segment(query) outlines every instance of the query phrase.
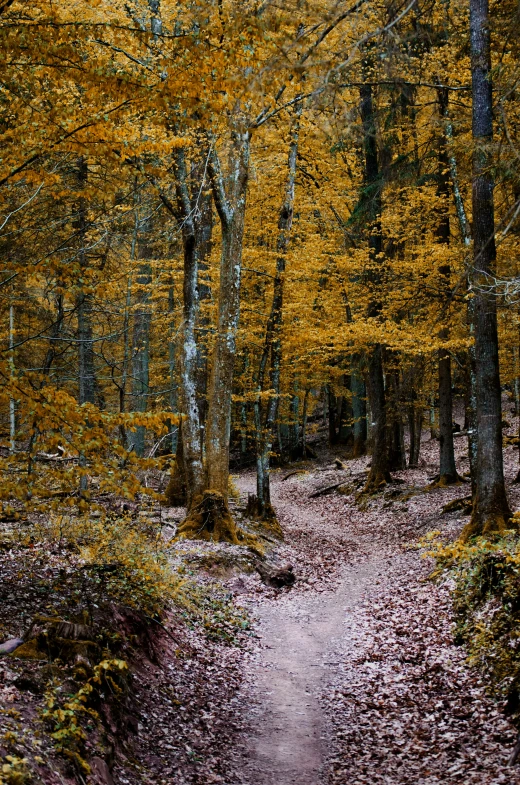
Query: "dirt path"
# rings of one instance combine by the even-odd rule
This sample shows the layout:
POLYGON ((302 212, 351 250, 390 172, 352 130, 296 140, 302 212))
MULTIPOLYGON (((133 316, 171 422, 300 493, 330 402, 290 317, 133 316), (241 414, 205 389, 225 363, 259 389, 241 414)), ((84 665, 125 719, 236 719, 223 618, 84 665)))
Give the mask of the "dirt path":
MULTIPOLYGON (((505 766, 516 734, 493 702, 489 700, 476 672, 467 668, 464 651, 453 644, 451 606, 448 588, 424 581, 430 569, 417 554, 401 546, 439 525, 439 510, 452 496, 461 495, 457 489, 417 495, 402 502, 387 494, 360 512, 352 497, 333 495, 311 500, 311 491, 330 482, 333 476, 320 469, 282 483, 280 476, 273 478, 273 499, 286 535, 286 545, 279 550, 279 559, 293 563, 299 579, 294 589, 246 597, 245 602, 257 620, 258 645, 249 657, 245 680, 238 699, 242 721, 233 764, 234 773, 224 780, 227 785, 450 785, 466 785, 520 785, 520 772, 505 766)), ((406 483, 426 485, 427 464, 421 476, 402 473, 406 483)), ((447 532, 456 533, 462 522, 453 517, 441 522, 447 532)), ((238 481, 242 492, 253 491, 253 477, 245 474, 238 481)), ((351 466, 353 473, 363 468, 362 462, 351 466)))
POLYGON ((244 780, 249 785, 316 785, 327 750, 325 740, 325 720, 320 700, 325 684, 329 679, 329 670, 337 665, 337 648, 344 631, 345 616, 360 598, 376 572, 377 561, 372 561, 359 568, 346 572, 337 590, 304 596, 295 595, 284 605, 265 605, 259 612, 259 630, 263 646, 252 671, 252 706, 250 719, 251 733, 246 750, 244 780))
MULTIPOLYGON (((338 530, 339 521, 328 515, 326 521, 318 511, 323 511, 323 502, 309 502, 307 498, 312 488, 307 475, 285 485, 277 477, 273 484, 273 496, 284 528, 300 540, 296 553, 294 541, 283 555, 297 560, 299 577, 303 579, 303 587, 270 601, 253 604, 253 611, 258 621, 259 647, 255 655, 243 693, 247 693, 247 736, 239 765, 241 782, 245 785, 317 785, 328 753, 327 723, 321 699, 326 686, 338 664, 338 654, 345 631, 345 621, 379 572, 381 556, 367 556, 353 566, 345 564, 352 555, 362 553, 359 541, 344 538, 343 526, 338 530)), ((244 476, 239 481, 243 492, 252 491, 252 477, 244 476)), ((335 513, 340 516, 346 510, 335 502, 335 513)), ((325 475, 317 481, 327 483, 325 475)))

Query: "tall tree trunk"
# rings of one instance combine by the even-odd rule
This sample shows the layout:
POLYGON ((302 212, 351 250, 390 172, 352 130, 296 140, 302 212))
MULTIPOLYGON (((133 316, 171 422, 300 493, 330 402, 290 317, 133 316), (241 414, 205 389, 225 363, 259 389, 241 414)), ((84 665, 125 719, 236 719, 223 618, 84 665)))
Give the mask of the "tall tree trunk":
POLYGON ((183 351, 183 386, 185 393, 185 406, 189 406, 189 413, 183 423, 184 450, 186 455, 187 448, 184 424, 189 422, 191 451, 189 464, 198 470, 192 485, 188 476, 188 513, 178 532, 179 536, 237 543, 236 526, 228 507, 229 463, 232 405, 232 390, 237 331, 239 319, 243 237, 249 169, 251 135, 249 131, 237 122, 232 131, 232 142, 230 150, 230 169, 227 179, 223 174, 213 139, 208 154, 208 166, 214 199, 221 225, 221 250, 217 329, 211 359, 211 369, 208 387, 208 407, 205 434, 205 464, 203 468, 200 444, 195 457, 194 426, 201 427, 196 391, 197 351, 195 333, 198 304, 197 278, 198 266, 193 219, 185 209, 190 235, 185 243, 185 309, 183 351))
POLYGON ((209 157, 209 168, 216 207, 220 218, 222 233, 217 334, 212 353, 208 395, 208 410, 205 440, 206 450, 206 490, 220 494, 227 502, 229 474, 229 454, 232 406, 232 388, 235 354, 236 335, 239 319, 243 238, 250 154, 250 131, 241 127, 235 127, 231 155, 231 170, 227 189, 214 144, 209 157))
MULTIPOLYGON (((149 289, 151 282, 151 269, 150 264, 145 262, 139 266, 136 282, 137 286, 136 308, 134 312, 132 344, 133 348, 132 359, 132 388, 133 412, 145 413, 148 406, 149 380, 149 337, 151 321, 151 312, 149 306, 149 289)), ((145 449, 145 427, 140 424, 132 435, 133 449, 137 456, 143 457, 145 449)), ((147 253, 146 243, 139 253, 141 257, 147 253)))
MULTIPOLYGON (((365 165, 364 200, 370 224, 369 250, 370 254, 368 279, 374 291, 368 310, 368 319, 379 320, 381 312, 381 303, 377 293, 382 280, 381 271, 382 240, 380 220, 381 210, 381 191, 375 117, 371 84, 367 83, 360 88, 361 106, 361 117, 363 125, 365 165)), ((368 390, 372 420, 371 440, 372 444, 372 460, 365 491, 370 492, 378 489, 390 479, 389 464, 385 391, 383 365, 383 349, 381 344, 377 344, 371 349, 368 360, 368 390)))
POLYGON ((284 282, 286 266, 286 258, 293 220, 300 122, 304 103, 300 100, 295 107, 290 129, 290 136, 287 177, 284 198, 279 214, 277 246, 277 256, 271 310, 267 325, 263 350, 258 373, 258 394, 255 404, 255 413, 257 437, 257 496, 258 514, 261 519, 272 519, 276 517, 271 503, 270 484, 270 455, 275 434, 275 427, 279 409, 282 356, 282 327, 284 282), (269 357, 271 362, 269 379, 271 393, 265 406, 265 414, 262 410, 261 395, 263 391, 267 364, 269 357))
MULTIPOLYGON (((79 259, 81 282, 76 299, 78 348, 78 400, 80 405, 95 403, 95 393, 96 383, 95 376, 92 319, 92 293, 85 291, 84 284, 88 266, 87 245, 88 206, 84 195, 80 195, 78 202, 77 234, 79 249, 78 253, 79 259)), ((78 189, 83 191, 87 185, 88 175, 88 167, 85 159, 81 156, 78 160, 77 179, 78 189)), ((88 479, 86 474, 81 474, 80 481, 80 493, 85 496, 88 486, 88 479)), ((82 452, 79 458, 79 465, 82 469, 86 467, 86 458, 82 452)))
MULTIPOLYGON (((119 387, 119 409, 120 413, 124 413, 126 409, 127 386, 130 368, 131 352, 130 312, 131 308, 133 271, 131 270, 127 280, 125 306, 123 324, 123 355, 121 381, 119 387)), ((139 199, 137 193, 137 177, 135 183, 134 206, 134 224, 130 252, 130 259, 133 263, 136 257, 139 234, 139 199)), ((122 423, 119 428, 121 441, 122 445, 128 449, 128 436, 125 425, 122 423)))
POLYGON ((184 274, 183 279, 183 316, 179 339, 180 353, 180 371, 179 400, 182 417, 180 428, 182 432, 182 456, 176 466, 170 482, 176 482, 175 474, 179 472, 184 475, 177 479, 180 486, 187 488, 187 501, 188 509, 204 490, 204 472, 201 449, 200 434, 200 419, 197 395, 197 352, 196 329, 199 306, 198 275, 198 240, 193 214, 189 188, 188 175, 184 149, 178 149, 176 156, 177 205, 178 221, 182 228, 184 274))
POLYGON ((390 410, 390 415, 388 418, 388 435, 389 469, 399 471, 406 468, 406 455, 404 447, 404 432, 400 406, 400 375, 398 370, 396 371, 388 372, 386 376, 386 386, 388 393, 388 399, 387 404, 390 410))
POLYGON ((294 460, 298 454, 299 446, 299 423, 300 397, 298 393, 298 381, 295 377, 294 384, 294 392, 291 397, 290 406, 290 416, 291 420, 288 427, 289 443, 289 459, 294 460))
MULTIPOLYGON (((439 438, 440 460, 439 485, 448 485, 457 482, 458 478, 455 461, 453 433, 453 412, 451 358, 449 351, 441 347, 439 351, 438 367, 439 411, 439 438)), ((438 243, 449 247, 450 242, 449 197, 449 163, 445 132, 439 141, 437 187, 438 196, 442 199, 437 235, 438 243)), ((449 264, 444 264, 439 267, 440 284, 442 303, 442 320, 447 324, 447 311, 449 306, 451 270, 449 264)), ((439 87, 438 94, 440 113, 443 118, 447 116, 448 94, 447 90, 439 87)), ((440 330, 439 338, 445 341, 449 336, 449 329, 445 327, 440 330)))
POLYGON ((207 398, 209 369, 208 364, 207 341, 210 325, 210 320, 204 306, 211 298, 211 289, 206 279, 209 261, 211 256, 213 241, 213 200, 211 191, 204 187, 204 161, 195 168, 194 174, 196 183, 200 182, 201 186, 198 190, 194 189, 192 205, 198 249, 199 289, 199 309, 197 329, 198 336, 197 345, 197 390, 202 440, 206 422, 208 405, 207 398))
POLYGON ((367 437, 367 420, 366 389, 365 382, 361 370, 361 362, 359 356, 353 356, 351 364, 351 380, 352 402, 353 428, 353 457, 360 457, 366 453, 367 437))
MULTIPOLYGON (((15 331, 15 312, 14 305, 11 303, 9 307, 9 366, 11 383, 14 383, 16 373, 14 355, 15 331)), ((16 451, 16 405, 14 397, 11 395, 9 401, 10 442, 10 451, 13 455, 16 451)))
POLYGON ((412 405, 409 412, 410 449, 409 452, 409 469, 418 468, 419 464, 421 441, 423 418, 423 411, 412 405))
MULTIPOLYGON (((468 351, 468 368, 466 388, 465 411, 468 435, 468 447, 472 488, 472 498, 474 498, 476 490, 477 458, 476 403, 476 363, 475 346, 471 345, 468 351)), ((452 148, 452 144, 454 135, 453 128, 448 111, 448 104, 444 102, 446 145, 448 156, 452 189, 461 235, 465 246, 469 249, 471 242, 471 232, 460 187, 457 162, 452 148)), ((474 300, 472 296, 468 300, 467 316, 470 333, 474 337, 475 328, 474 300)), ((471 275, 468 273, 468 289, 471 288, 471 275)))
POLYGON ((477 447, 476 490, 471 521, 463 532, 463 537, 504 531, 511 516, 506 494, 503 469, 501 392, 499 370, 496 294, 490 290, 490 281, 495 269, 496 252, 494 230, 494 184, 491 172, 492 158, 489 150, 493 137, 493 117, 489 17, 489 0, 470 0, 470 18, 473 122, 472 127, 474 147, 473 162, 473 235, 474 239, 472 281, 474 292, 477 414, 477 447))
POLYGON ((332 446, 336 444, 338 440, 338 434, 336 426, 337 414, 337 400, 331 385, 330 384, 325 386, 327 405, 328 437, 329 445, 332 446))
MULTIPOLYGON (((169 396, 170 402, 170 408, 172 412, 178 411, 178 391, 175 373, 176 361, 176 352, 175 329, 174 317, 175 307, 175 293, 173 281, 172 279, 168 290, 168 312, 170 316, 170 335, 168 347, 169 380, 170 384, 170 392, 169 396)), ((181 426, 175 427, 170 423, 171 440, 170 445, 170 453, 174 455, 177 449, 181 426)))
MULTIPOLYGON (((78 400, 80 404, 89 403, 95 404, 95 377, 92 320, 92 294, 86 291, 81 283, 79 289, 76 300, 78 327, 78 360, 79 382, 78 400)), ((77 236, 79 248, 78 254, 82 280, 87 275, 88 261, 86 248, 87 242, 87 203, 85 197, 81 195, 78 202, 77 236)), ((87 161, 81 157, 78 161, 77 178, 78 187, 81 191, 86 187, 88 176, 87 161)))

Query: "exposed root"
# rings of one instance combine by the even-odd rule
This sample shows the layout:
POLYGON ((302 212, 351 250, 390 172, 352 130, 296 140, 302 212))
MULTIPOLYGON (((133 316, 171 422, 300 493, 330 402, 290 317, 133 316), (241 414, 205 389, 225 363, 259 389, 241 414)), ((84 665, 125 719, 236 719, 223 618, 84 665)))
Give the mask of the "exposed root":
POLYGON ((300 474, 304 474, 308 472, 308 469, 304 468, 300 468, 302 469, 297 469, 290 472, 282 478, 282 481, 286 481, 292 477, 300 474))
POLYGON ((459 485, 467 481, 457 473, 456 475, 445 474, 443 475, 438 474, 431 478, 431 482, 425 487, 425 491, 429 491, 435 489, 448 487, 454 485, 459 485))
POLYGON ((365 487, 359 496, 366 496, 375 494, 383 490, 388 483, 393 481, 389 472, 385 473, 379 472, 374 473, 370 470, 365 487))
POLYGON ((334 490, 338 489, 346 483, 344 479, 337 483, 333 484, 319 489, 310 494, 309 498, 312 499, 317 498, 332 492, 334 490))
POLYGON ((474 537, 481 536, 503 536, 507 529, 507 523, 505 518, 501 515, 491 516, 482 524, 480 520, 473 515, 470 521, 464 528, 460 536, 461 542, 466 542, 474 537))
POLYGON ((472 513, 473 505, 471 494, 470 496, 459 498, 452 501, 442 507, 441 514, 445 514, 451 512, 459 510, 468 515, 472 513))
POLYGON ((248 494, 248 502, 245 513, 246 517, 261 523, 263 528, 267 529, 269 533, 278 539, 283 540, 284 538, 283 532, 274 509, 270 503, 260 505, 258 498, 255 494, 248 494))
POLYGON ((179 526, 177 537, 184 539, 198 539, 216 542, 226 542, 239 545, 236 526, 228 507, 227 501, 221 493, 211 490, 205 490, 203 495, 195 498, 186 517, 179 526))

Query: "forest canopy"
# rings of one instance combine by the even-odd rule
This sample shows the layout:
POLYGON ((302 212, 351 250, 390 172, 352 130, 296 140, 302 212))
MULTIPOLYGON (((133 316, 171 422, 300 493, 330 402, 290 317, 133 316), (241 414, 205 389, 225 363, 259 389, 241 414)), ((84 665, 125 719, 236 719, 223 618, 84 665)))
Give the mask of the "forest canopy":
POLYGON ((230 465, 257 465, 256 514, 273 518, 269 487, 270 464, 307 455, 306 433, 318 408, 327 410, 331 442, 348 445, 353 455, 372 454, 366 492, 383 487, 395 469, 417 465, 425 410, 440 438, 438 483, 458 482, 453 452, 453 395, 463 396, 470 442, 473 518, 467 533, 504 529, 510 517, 501 468, 501 396, 504 391, 520 407, 518 320, 518 5, 510 1, 458 0, 268 2, 138 0, 59 3, 4 0, 0 5, 0 174, 1 332, 2 502, 5 516, 47 506, 85 510, 104 492, 159 494, 166 489, 147 487, 147 468, 172 465, 168 499, 188 503, 184 534, 200 531, 201 504, 218 526, 205 534, 235 541, 236 532, 227 508, 230 465), (410 429, 409 455, 404 451, 404 422, 410 429))

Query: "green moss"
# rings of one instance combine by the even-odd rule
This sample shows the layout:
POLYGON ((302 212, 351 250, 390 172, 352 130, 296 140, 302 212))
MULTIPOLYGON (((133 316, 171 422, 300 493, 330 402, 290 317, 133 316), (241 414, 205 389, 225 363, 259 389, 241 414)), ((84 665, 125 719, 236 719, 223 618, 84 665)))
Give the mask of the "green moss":
POLYGON ((469 655, 469 663, 477 667, 485 675, 490 693, 501 699, 506 699, 510 713, 520 724, 520 540, 513 531, 504 536, 491 539, 479 538, 469 543, 459 541, 450 545, 436 544, 430 554, 436 557, 438 566, 437 574, 448 571, 456 581, 453 596, 456 623, 454 632, 456 643, 465 645, 469 655))
POLYGON ((28 660, 48 660, 48 655, 40 649, 38 639, 34 638, 24 643, 20 646, 9 656, 15 659, 28 660))

